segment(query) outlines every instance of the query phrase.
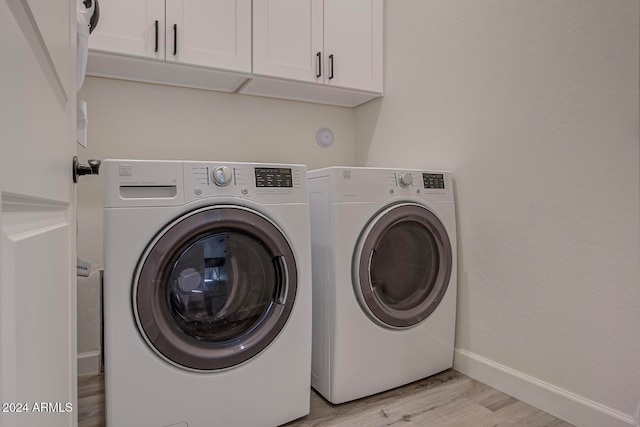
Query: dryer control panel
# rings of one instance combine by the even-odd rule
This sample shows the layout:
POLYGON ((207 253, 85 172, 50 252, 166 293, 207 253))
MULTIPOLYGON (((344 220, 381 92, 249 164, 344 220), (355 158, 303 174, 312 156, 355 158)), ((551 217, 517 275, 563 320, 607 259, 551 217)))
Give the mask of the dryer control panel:
POLYGON ((425 189, 440 189, 445 190, 445 175, 442 173, 422 173, 423 185, 425 189))
POLYGON ((450 172, 446 171, 355 167, 331 167, 308 172, 309 179, 315 179, 330 178, 333 187, 331 197, 331 202, 362 202, 385 201, 393 198, 409 196, 431 201, 454 201, 452 176, 450 172))
POLYGON ((307 203, 306 184, 306 169, 305 165, 269 164, 222 162, 185 162, 184 167, 185 197, 186 201, 190 201, 210 197, 228 196, 245 198, 264 203, 307 203))

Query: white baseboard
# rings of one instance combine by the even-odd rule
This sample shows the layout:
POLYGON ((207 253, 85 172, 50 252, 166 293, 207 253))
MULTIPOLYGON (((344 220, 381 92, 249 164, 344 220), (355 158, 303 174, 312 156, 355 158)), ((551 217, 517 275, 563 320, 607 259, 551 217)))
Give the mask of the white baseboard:
POLYGON ((628 427, 633 426, 633 415, 626 414, 563 389, 507 367, 463 349, 455 348, 454 369, 472 378, 484 383, 561 419, 580 427, 628 427))
POLYGON ((93 374, 98 374, 100 371, 100 351, 92 351, 78 354, 77 363, 77 375, 79 376, 93 374))

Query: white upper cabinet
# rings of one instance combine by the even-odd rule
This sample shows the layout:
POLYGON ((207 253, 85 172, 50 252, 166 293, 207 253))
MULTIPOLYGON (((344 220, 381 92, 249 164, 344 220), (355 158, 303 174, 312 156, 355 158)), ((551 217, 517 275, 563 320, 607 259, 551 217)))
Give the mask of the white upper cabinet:
POLYGON ((94 50, 151 58, 164 59, 165 55, 165 0, 108 0, 100 3, 100 16, 99 23, 89 39, 89 47, 94 50))
POLYGON ((139 81, 353 107, 383 94, 383 0, 105 0, 100 2, 100 21, 89 39, 90 52, 87 67, 87 75, 139 81))
POLYGON ((232 71, 251 72, 251 0, 166 0, 166 60, 189 64, 219 68, 232 71))
POLYGON ((91 50, 144 57, 201 66, 249 73, 251 69, 251 0, 165 0, 129 0, 110 0, 101 3, 99 23, 89 40, 91 50))
POLYGON ((382 74, 383 66, 382 56, 383 44, 382 30, 383 24, 382 9, 382 0, 324 0, 324 51, 326 68, 325 83, 333 86, 365 90, 376 92, 382 92, 383 78, 382 74))
POLYGON ((254 0, 253 67, 254 74, 324 84, 336 87, 382 93, 382 57, 383 5, 382 0, 254 0))
POLYGON ((281 77, 310 82, 322 82, 323 20, 323 0, 255 0, 253 4, 254 12, 253 43, 253 72, 260 75, 281 77))

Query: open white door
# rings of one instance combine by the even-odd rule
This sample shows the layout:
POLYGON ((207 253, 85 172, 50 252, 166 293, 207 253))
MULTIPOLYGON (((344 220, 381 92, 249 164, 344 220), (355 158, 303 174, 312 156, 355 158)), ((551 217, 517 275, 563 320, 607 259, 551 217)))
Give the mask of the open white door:
POLYGON ((76 250, 75 194, 71 167, 75 149, 76 88, 75 83, 75 0, 0 0, 0 53, 0 187, 0 403, 0 426, 33 426, 52 427, 77 425, 76 391, 76 281, 75 272, 76 250))

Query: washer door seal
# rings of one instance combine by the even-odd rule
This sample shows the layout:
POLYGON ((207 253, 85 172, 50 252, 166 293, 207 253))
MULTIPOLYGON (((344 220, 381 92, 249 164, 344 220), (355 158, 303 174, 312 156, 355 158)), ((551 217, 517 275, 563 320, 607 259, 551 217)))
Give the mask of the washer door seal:
POLYGON ((384 209, 372 219, 362 234, 354 254, 354 289, 359 302, 367 315, 381 325, 394 328, 405 328, 417 325, 429 316, 438 306, 445 294, 449 284, 453 262, 451 246, 445 227, 434 213, 422 206, 410 202, 391 206, 384 209))
POLYGON ((245 362, 264 350, 278 335, 285 325, 294 305, 297 287, 297 270, 294 255, 290 245, 280 229, 263 215, 246 208, 225 205, 200 209, 175 221, 165 228, 148 247, 139 264, 133 287, 133 308, 140 332, 152 349, 166 361, 187 369, 202 371, 225 369, 245 362))

